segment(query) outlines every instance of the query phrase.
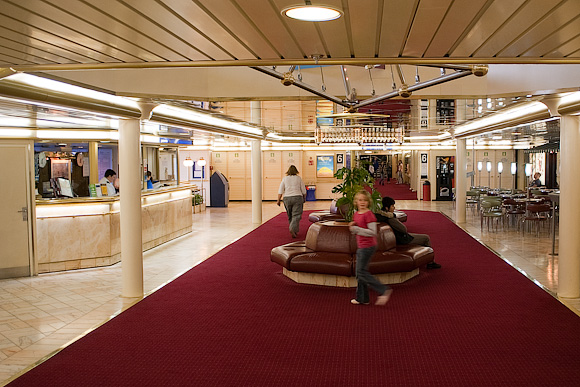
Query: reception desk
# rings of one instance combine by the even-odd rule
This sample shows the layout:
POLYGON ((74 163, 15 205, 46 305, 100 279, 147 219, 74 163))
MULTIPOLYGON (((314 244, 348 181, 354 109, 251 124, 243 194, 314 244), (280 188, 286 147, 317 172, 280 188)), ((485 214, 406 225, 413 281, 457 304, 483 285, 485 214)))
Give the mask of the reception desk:
MULTIPOLYGON (((36 260, 38 264, 38 273, 43 273, 111 265, 121 261, 120 251, 121 247, 120 230, 120 197, 110 197, 62 199, 36 200, 36 260)), ((192 228, 192 195, 190 186, 177 186, 144 191, 141 198, 142 206, 142 229, 134 232, 142 232, 143 250, 147 250, 190 232, 192 228)))

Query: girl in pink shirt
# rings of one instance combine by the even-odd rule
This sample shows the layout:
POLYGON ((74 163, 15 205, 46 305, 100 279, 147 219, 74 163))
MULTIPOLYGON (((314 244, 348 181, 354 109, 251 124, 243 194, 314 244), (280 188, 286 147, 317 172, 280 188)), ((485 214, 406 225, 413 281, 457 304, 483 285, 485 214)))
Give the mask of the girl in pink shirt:
POLYGON ((370 209, 371 199, 370 194, 366 191, 360 191, 355 195, 354 204, 357 210, 353 217, 353 222, 349 223, 350 232, 356 235, 357 244, 356 259, 356 273, 357 283, 356 298, 351 300, 351 303, 356 305, 365 304, 370 304, 368 287, 379 293, 375 305, 385 305, 388 301, 392 292, 390 287, 382 283, 368 271, 368 267, 371 259, 376 249, 377 221, 375 216, 370 209))

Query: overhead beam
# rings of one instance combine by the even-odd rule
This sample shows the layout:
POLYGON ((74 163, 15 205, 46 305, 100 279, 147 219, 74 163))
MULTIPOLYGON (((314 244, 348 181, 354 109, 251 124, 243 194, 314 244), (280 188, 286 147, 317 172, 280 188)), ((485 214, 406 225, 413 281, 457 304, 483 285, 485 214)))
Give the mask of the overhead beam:
MULTIPOLYGON (((294 80, 292 84, 297 87, 310 92, 347 108, 352 105, 334 96, 317 89, 303 82, 298 80, 294 80)), ((281 80, 284 79, 284 74, 278 72, 274 70, 267 67, 261 66, 252 66, 251 68, 281 80)))
POLYGON ((305 59, 272 59, 234 60, 155 62, 121 63, 92 63, 58 64, 16 65, 10 67, 14 70, 24 72, 47 71, 84 70, 125 69, 162 68, 229 67, 286 66, 297 65, 373 65, 394 64, 417 65, 434 65, 438 67, 449 67, 453 65, 496 64, 580 64, 580 57, 553 58, 537 57, 525 57, 507 58, 501 57, 485 58, 378 58, 305 59))
POLYGON ((345 95, 348 100, 352 102, 351 100, 352 98, 352 94, 349 79, 347 75, 347 71, 344 65, 341 65, 340 68, 344 86, 345 88, 345 95))
POLYGON ((401 65, 397 65, 396 67, 398 74, 400 80, 402 85, 405 85, 406 83, 402 69, 401 65))
MULTIPOLYGON (((461 78, 472 74, 472 71, 458 71, 453 73, 442 76, 426 81, 415 84, 407 88, 409 92, 419 90, 443 83, 453 80, 461 78)), ((388 99, 395 97, 399 95, 399 91, 393 91, 382 95, 367 99, 359 103, 352 106, 350 110, 353 110, 379 102, 388 99)))

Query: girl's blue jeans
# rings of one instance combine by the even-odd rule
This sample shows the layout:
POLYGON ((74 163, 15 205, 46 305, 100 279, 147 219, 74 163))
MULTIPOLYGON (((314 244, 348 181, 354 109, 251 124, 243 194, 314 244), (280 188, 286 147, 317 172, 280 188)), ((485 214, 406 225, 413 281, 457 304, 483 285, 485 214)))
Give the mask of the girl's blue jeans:
POLYGON ((357 281, 356 300, 360 303, 369 303, 369 287, 375 291, 380 295, 384 294, 389 288, 388 286, 383 284, 367 270, 371 259, 377 247, 375 246, 365 248, 358 248, 356 252, 356 275, 357 281))

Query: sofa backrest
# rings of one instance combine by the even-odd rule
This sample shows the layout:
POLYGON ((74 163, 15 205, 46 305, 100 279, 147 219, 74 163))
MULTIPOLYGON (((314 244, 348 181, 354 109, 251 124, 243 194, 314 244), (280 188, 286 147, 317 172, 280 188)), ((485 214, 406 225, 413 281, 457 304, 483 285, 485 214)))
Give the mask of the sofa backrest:
POLYGON ((321 222, 313 223, 308 230, 305 243, 307 248, 316 251, 325 252, 354 254, 356 251, 356 240, 354 235, 350 233, 347 222, 325 221, 321 222))
POLYGON ((339 214, 338 209, 338 207, 336 205, 336 200, 332 200, 330 207, 330 213, 333 214, 339 214))
MULTIPOLYGON (((355 254, 357 248, 356 241, 356 237, 350 233, 347 223, 334 221, 323 221, 321 222, 313 223, 308 230, 305 243, 307 248, 315 251, 326 252, 346 253, 355 254)), ((389 225, 385 223, 379 223, 378 227, 377 244, 377 250, 383 251, 392 249, 396 247, 396 239, 394 233, 389 225)))
POLYGON ((392 229, 388 224, 384 223, 379 223, 378 230, 377 235, 378 233, 377 244, 377 250, 385 251, 392 249, 396 247, 396 238, 394 233, 392 229))

